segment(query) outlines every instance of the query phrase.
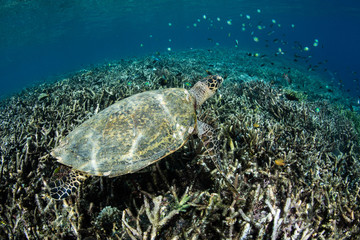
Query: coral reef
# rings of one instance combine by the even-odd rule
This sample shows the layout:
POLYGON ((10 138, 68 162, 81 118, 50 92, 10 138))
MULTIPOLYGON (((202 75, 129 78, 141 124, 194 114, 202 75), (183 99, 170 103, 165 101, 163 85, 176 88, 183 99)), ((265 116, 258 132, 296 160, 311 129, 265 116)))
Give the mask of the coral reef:
POLYGON ((326 90, 327 83, 320 78, 273 59, 251 57, 240 51, 221 49, 197 50, 158 55, 156 61, 152 56, 122 60, 70 74, 65 78, 55 82, 35 86, 0 102, 1 135, 0 150, 1 161, 0 178, 0 237, 6 239, 270 239, 356 239, 360 234, 360 214, 359 185, 360 173, 357 113, 338 110, 349 103, 334 86, 331 93, 326 90), (205 103, 200 118, 217 129, 221 148, 222 163, 224 170, 222 175, 206 156, 200 140, 194 137, 180 150, 140 172, 115 178, 89 177, 76 194, 63 201, 54 201, 49 195, 47 183, 58 167, 49 153, 62 137, 82 122, 116 101, 138 92, 167 87, 190 87, 207 72, 228 76, 218 94, 205 103), (292 82, 286 82, 283 78, 284 69, 289 72, 292 82), (261 62, 265 62, 266 66, 259 68, 261 62))

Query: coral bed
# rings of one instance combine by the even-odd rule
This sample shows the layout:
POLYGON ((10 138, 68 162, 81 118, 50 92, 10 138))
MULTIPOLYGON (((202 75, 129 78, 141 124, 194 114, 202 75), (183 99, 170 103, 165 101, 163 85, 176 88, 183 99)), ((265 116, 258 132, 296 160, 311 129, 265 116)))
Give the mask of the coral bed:
POLYGON ((343 99, 340 91, 333 87, 332 91, 327 91, 328 87, 315 73, 311 75, 276 59, 250 57, 244 52, 220 49, 211 51, 197 50, 118 61, 74 73, 59 81, 35 86, 1 102, 0 125, 1 137, 0 238, 15 239, 267 239, 356 239, 360 234, 359 186, 360 170, 358 133, 356 129, 358 115, 352 113, 350 118, 337 99, 343 99), (228 77, 222 87, 216 95, 205 103, 200 118, 216 128, 221 145, 223 174, 207 159, 199 139, 195 136, 180 150, 140 172, 115 178, 89 177, 75 195, 63 201, 55 201, 49 197, 48 184, 58 166, 49 153, 62 137, 82 122, 116 101, 138 92, 166 87, 190 87, 205 75, 206 71, 228 77), (291 68, 291 84, 282 77, 285 69, 291 68))

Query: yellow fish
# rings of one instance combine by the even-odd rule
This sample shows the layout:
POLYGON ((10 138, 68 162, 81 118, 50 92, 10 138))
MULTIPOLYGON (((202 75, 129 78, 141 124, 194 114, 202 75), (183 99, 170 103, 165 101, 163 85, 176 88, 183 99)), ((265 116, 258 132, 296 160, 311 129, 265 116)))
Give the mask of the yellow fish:
POLYGON ((280 159, 276 159, 275 162, 275 164, 279 166, 284 166, 285 164, 285 163, 284 159, 278 158, 280 159))

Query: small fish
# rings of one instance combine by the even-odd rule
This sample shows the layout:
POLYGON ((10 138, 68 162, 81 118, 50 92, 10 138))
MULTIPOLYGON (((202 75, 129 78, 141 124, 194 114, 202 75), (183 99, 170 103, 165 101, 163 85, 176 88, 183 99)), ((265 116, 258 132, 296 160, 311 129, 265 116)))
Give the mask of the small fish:
POLYGON ((303 48, 300 42, 296 41, 294 41, 295 48, 299 50, 302 50, 303 48))
POLYGON ((213 75, 209 70, 205 70, 208 75, 213 75))
POLYGON ((153 59, 153 63, 155 63, 160 61, 160 59, 153 55, 152 57, 153 59))
POLYGON ((292 82, 291 78, 290 78, 288 73, 284 73, 283 76, 284 80, 286 80, 288 84, 291 84, 292 82))
POLYGON ((285 163, 284 159, 278 158, 280 159, 276 159, 275 162, 275 164, 279 166, 284 166, 285 164, 285 163))

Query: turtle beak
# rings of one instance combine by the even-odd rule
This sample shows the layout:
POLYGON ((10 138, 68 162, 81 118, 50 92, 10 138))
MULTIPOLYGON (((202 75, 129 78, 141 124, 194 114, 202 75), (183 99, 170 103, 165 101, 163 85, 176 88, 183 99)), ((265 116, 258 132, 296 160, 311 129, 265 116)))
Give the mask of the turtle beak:
POLYGON ((204 82, 205 82, 211 91, 212 90, 214 92, 220 87, 223 81, 223 78, 221 76, 217 75, 211 75, 209 76, 208 76, 201 81, 204 82))

